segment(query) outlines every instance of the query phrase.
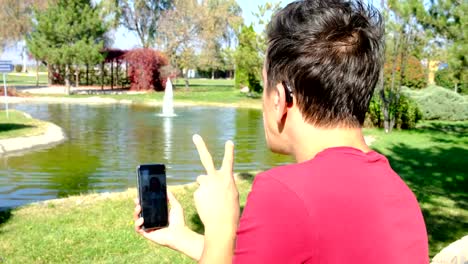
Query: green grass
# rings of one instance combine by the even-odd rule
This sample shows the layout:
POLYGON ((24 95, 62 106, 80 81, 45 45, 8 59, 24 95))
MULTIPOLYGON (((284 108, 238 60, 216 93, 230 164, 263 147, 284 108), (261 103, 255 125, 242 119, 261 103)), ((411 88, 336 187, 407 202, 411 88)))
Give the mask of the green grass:
MULTIPOLYGON (((227 105, 241 107, 261 108, 261 101, 260 97, 252 98, 247 96, 234 88, 233 80, 219 79, 212 80, 208 79, 190 79, 190 88, 187 90, 184 85, 183 79, 178 78, 175 83, 174 96, 175 102, 184 103, 189 103, 198 104, 202 103, 220 105, 227 105)), ((163 101, 164 93, 162 92, 153 92, 155 93, 133 94, 103 94, 81 95, 76 95, 64 96, 71 98, 86 98, 90 97, 109 98, 120 100, 129 100, 135 103, 152 103, 157 102, 161 103, 163 101)), ((38 96, 46 96, 63 97, 63 95, 35 95, 38 96)))
MULTIPOLYGON (((107 195, 94 194, 68 198, 63 200, 50 201, 0 213, 0 259, 7 263, 187 263, 192 263, 189 259, 176 252, 155 245, 138 236, 133 230, 133 223, 131 218, 133 207, 132 199, 137 195, 133 189, 126 192, 107 195)), ((435 255, 442 248, 465 235, 468 231, 468 200, 466 168, 466 159, 468 152, 468 139, 465 135, 468 131, 468 122, 427 122, 420 125, 419 129, 412 131, 396 131, 389 135, 379 130, 366 130, 366 134, 377 137, 373 147, 387 156, 395 169, 415 193, 422 207, 430 239, 430 256, 435 255)), ((174 187, 173 191, 184 207, 186 220, 190 227, 198 232, 203 233, 203 227, 193 205, 193 186, 174 187)), ((238 182, 241 198, 241 206, 245 206, 245 199, 251 187, 252 175, 243 175, 244 180, 238 182)))
POLYGON ((375 149, 387 156, 392 166, 410 187, 416 195, 421 206, 429 235, 430 255, 433 256, 450 243, 468 234, 468 178, 466 169, 468 152, 468 120, 463 122, 422 122, 415 131, 395 131, 388 135, 380 130, 366 130, 367 134, 374 135, 377 139, 373 145, 375 149))
MULTIPOLYGON (((7 75, 7 85, 11 87, 11 86, 15 87, 24 86, 36 86, 36 77, 35 75, 31 75, 19 73, 12 73, 7 75)), ((48 85, 47 75, 41 73, 39 76, 39 86, 44 86, 48 85)))
POLYGON ((6 111, 0 111, 0 139, 10 138, 15 137, 32 136, 37 135, 44 133, 47 127, 47 123, 42 121, 30 118, 25 116, 22 112, 14 110, 9 110, 9 117, 7 118, 6 111))
MULTIPOLYGON (((137 192, 133 189, 126 192, 104 196, 97 194, 47 202, 40 204, 28 206, 11 212, 0 213, 0 259, 7 263, 170 263, 194 263, 189 259, 181 254, 156 245, 146 240, 134 232, 132 216, 133 206, 133 200, 137 192)), ((190 227, 198 232, 203 233, 203 227, 201 221, 196 213, 193 198, 194 187, 176 187, 172 190, 184 207, 186 221, 190 227)), ((238 183, 243 205, 250 188, 250 181, 243 180, 238 183)))

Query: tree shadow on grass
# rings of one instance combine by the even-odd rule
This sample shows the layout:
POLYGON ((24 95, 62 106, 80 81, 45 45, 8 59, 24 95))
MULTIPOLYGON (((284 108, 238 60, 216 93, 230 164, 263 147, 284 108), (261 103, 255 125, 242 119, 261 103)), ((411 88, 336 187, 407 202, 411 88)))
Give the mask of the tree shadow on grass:
MULTIPOLYGON (((455 140, 447 139, 445 143, 451 143, 444 145, 429 147, 422 146, 417 148, 403 143, 393 145, 387 148, 391 152, 387 156, 393 168, 412 189, 422 207, 427 229, 429 235, 430 255, 435 255, 441 248, 462 237, 468 232, 468 214, 466 210, 468 207, 468 178, 466 172, 466 159, 468 156, 468 149, 461 147, 455 140)), ((435 133, 434 137, 434 141, 443 136, 435 133)), ((449 133, 460 133, 453 131, 449 133)))
MULTIPOLYGON (((7 222, 12 216, 12 210, 13 209, 9 208, 0 207, 0 227, 7 222)), ((0 234, 2 233, 0 230, 0 234)))
MULTIPOLYGON (((196 213, 190 215, 189 219, 190 223, 190 225, 192 228, 192 230, 200 234, 204 234, 205 230, 204 231, 204 226, 198 214, 198 213, 194 212, 196 213)), ((244 206, 241 206, 240 209, 240 215, 242 215, 244 208, 244 206)))
POLYGON ((3 132, 16 130, 28 128, 32 128, 35 126, 19 124, 9 123, 2 123, 4 124, 0 124, 0 132, 3 132))

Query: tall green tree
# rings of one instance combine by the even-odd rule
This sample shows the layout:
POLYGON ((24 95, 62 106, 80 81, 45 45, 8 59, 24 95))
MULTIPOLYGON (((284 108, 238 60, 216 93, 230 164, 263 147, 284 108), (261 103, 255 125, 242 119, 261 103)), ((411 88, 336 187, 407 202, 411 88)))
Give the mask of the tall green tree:
POLYGON ((65 68, 65 84, 67 88, 67 93, 70 93, 70 70, 71 66, 81 64, 95 64, 101 62, 103 59, 101 52, 104 46, 104 37, 107 30, 106 26, 100 18, 99 11, 93 4, 91 0, 57 0, 55 5, 50 5, 45 11, 34 10, 35 21, 32 32, 27 39, 27 46, 34 57, 47 63, 49 70, 49 80, 50 82, 52 65, 56 65, 65 68))
POLYGON ((201 10, 202 7, 199 5, 197 0, 174 0, 174 9, 164 11, 161 17, 161 20, 158 26, 158 35, 156 43, 168 56, 171 64, 177 69, 182 71, 184 76, 186 89, 189 89, 188 70, 196 67, 196 61, 195 50, 200 48, 198 44, 201 27, 200 23, 203 18, 201 10))
POLYGON ((426 9, 417 16, 420 23, 433 32, 435 36, 443 39, 443 46, 445 47, 447 56, 444 59, 448 64, 451 73, 456 85, 455 90, 458 90, 458 86, 463 91, 468 92, 468 64, 467 60, 468 48, 468 2, 463 0, 430 0, 428 9, 426 9))
POLYGON ((140 40, 142 47, 147 48, 153 46, 157 35, 158 23, 163 12, 172 8, 173 6, 173 0, 118 0, 118 4, 120 9, 121 22, 127 29, 136 33, 140 40))
POLYGON ((229 53, 236 41, 240 26, 243 22, 241 15, 242 10, 241 9, 235 0, 204 0, 201 5, 202 5, 203 18, 201 21, 201 29, 200 36, 203 43, 199 61, 199 67, 204 70, 211 71, 213 79, 215 71, 220 70, 226 70, 233 67, 229 60, 229 53))
POLYGON ((235 81, 235 85, 238 89, 244 86, 248 86, 250 90, 258 93, 262 93, 262 87, 260 83, 260 79, 262 66, 262 60, 259 51, 257 35, 253 27, 254 26, 243 26, 239 35, 239 45, 235 55, 236 66, 235 81))
POLYGON ((385 57, 385 62, 389 70, 382 72, 380 87, 377 89, 380 97, 382 110, 384 118, 384 127, 386 132, 390 133, 395 126, 396 116, 400 98, 401 86, 406 82, 408 59, 418 53, 425 44, 421 42, 422 36, 420 36, 421 26, 416 19, 416 15, 423 9, 422 0, 404 0, 400 1, 394 0, 387 1, 382 1, 383 13, 386 25, 386 46, 385 53, 381 55, 385 57))

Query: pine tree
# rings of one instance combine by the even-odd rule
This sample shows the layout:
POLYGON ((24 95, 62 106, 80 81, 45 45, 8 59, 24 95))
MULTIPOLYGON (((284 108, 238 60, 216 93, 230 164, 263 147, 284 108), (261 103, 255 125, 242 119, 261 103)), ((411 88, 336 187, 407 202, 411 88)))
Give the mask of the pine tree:
POLYGON ((70 93, 70 69, 72 65, 87 64, 95 64, 100 62, 104 59, 101 53, 104 45, 104 35, 106 32, 106 26, 101 19, 99 15, 99 10, 93 6, 92 1, 88 0, 58 0, 55 5, 51 5, 44 11, 40 12, 36 9, 34 12, 36 22, 33 27, 33 31, 27 39, 27 46, 34 57, 43 61, 49 66, 49 81, 50 83, 52 65, 56 65, 65 69, 65 84, 67 88, 67 93, 70 93))

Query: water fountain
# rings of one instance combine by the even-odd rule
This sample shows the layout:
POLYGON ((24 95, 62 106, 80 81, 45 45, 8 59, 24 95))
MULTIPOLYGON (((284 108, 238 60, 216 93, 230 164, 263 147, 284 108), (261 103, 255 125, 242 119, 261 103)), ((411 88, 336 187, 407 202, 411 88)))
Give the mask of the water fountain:
POLYGON ((168 78, 166 83, 165 94, 163 100, 163 105, 162 112, 160 115, 160 116, 165 117, 173 117, 177 115, 174 113, 173 96, 173 86, 171 81, 170 78, 168 78))

